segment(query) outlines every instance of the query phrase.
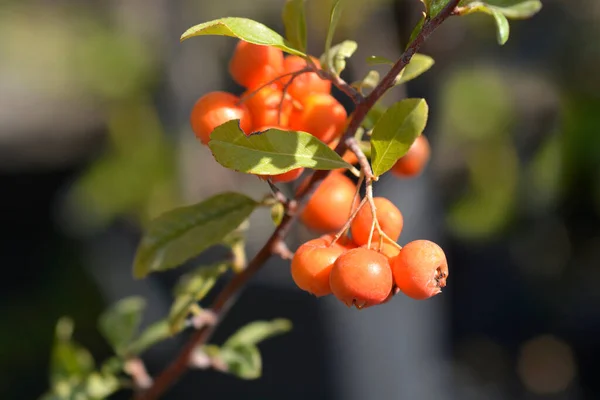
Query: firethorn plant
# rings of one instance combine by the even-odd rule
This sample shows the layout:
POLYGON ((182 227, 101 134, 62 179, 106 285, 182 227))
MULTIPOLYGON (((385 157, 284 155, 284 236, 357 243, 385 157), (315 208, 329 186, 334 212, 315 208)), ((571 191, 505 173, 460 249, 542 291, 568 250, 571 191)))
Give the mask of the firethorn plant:
POLYGON ((386 171, 404 179, 421 174, 430 158, 429 141, 423 136, 429 111, 425 99, 409 98, 384 107, 382 100, 387 91, 425 73, 433 64, 433 58, 417 52, 426 40, 447 18, 481 12, 492 16, 497 26, 497 40, 504 45, 510 32, 507 18, 526 19, 541 10, 540 0, 513 0, 511 7, 471 0, 422 0, 423 11, 404 51, 396 61, 372 54, 365 62, 387 68, 383 77, 373 70, 364 79, 349 84, 339 76, 358 45, 349 39, 333 46, 332 40, 337 24, 343 14, 344 0, 334 0, 322 56, 318 59, 306 52, 307 33, 303 0, 287 0, 282 13, 285 37, 255 20, 229 17, 198 24, 182 34, 181 41, 205 35, 229 36, 238 40, 228 67, 231 78, 246 90, 238 95, 221 91, 203 94, 191 109, 190 124, 201 145, 207 145, 217 162, 227 168, 254 176, 270 190, 259 202, 241 193, 221 193, 197 204, 174 209, 152 220, 142 238, 132 268, 136 278, 182 265, 215 244, 230 247, 232 257, 214 265, 201 266, 184 276, 175 289, 175 300, 168 316, 138 334, 144 300, 132 297, 119 302, 100 316, 99 328, 116 352, 96 370, 90 354, 71 340, 72 323, 64 318, 58 323, 52 362, 52 386, 45 399, 102 399, 121 389, 133 388, 136 400, 152 400, 161 397, 188 368, 214 368, 248 380, 260 377, 261 363, 258 342, 290 329, 289 320, 255 321, 242 328, 221 345, 209 344, 210 337, 244 287, 272 255, 291 260, 291 277, 299 288, 319 298, 331 294, 348 306, 366 308, 389 302, 398 292, 418 301, 438 295, 448 279, 448 265, 443 250, 436 244, 422 239, 401 246, 398 242, 403 228, 403 214, 389 199, 373 197, 373 186, 386 171), (140 356, 148 347, 186 329, 193 330, 188 342, 170 364, 155 377, 149 377, 140 356), (258 207, 270 207, 275 229, 264 245, 248 262, 244 249, 244 236, 250 214, 258 207), (293 254, 284 242, 296 219, 321 236, 302 244, 293 254), (201 301, 227 271, 233 274, 210 303, 201 308, 201 301), (307 175, 290 199, 275 185, 295 181, 302 175, 307 175), (348 112, 331 93, 333 85, 355 105, 348 112))

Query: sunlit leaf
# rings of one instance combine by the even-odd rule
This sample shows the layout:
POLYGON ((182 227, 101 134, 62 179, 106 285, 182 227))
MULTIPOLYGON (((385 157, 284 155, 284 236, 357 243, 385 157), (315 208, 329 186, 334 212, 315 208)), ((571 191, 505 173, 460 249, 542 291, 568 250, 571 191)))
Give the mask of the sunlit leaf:
POLYGON ((499 11, 495 9, 491 9, 492 16, 493 16, 496 23, 497 29, 497 40, 500 45, 504 45, 509 39, 510 27, 507 18, 499 11))
POLYGON ((152 272, 164 270, 175 267, 196 256, 209 247, 221 243, 226 236, 240 225, 252 212, 259 203, 244 195, 230 192, 217 195, 195 205, 178 208, 164 214, 151 222, 138 248, 134 263, 134 277, 141 278, 152 272))
POLYGON ((241 328, 224 343, 223 347, 231 347, 249 345, 255 345, 271 337, 285 333, 292 329, 292 325, 290 321, 286 319, 277 319, 270 321, 255 321, 241 328))
POLYGON ((175 290, 175 300, 171 308, 169 315, 169 323, 171 332, 175 333, 179 331, 183 328, 183 324, 192 307, 207 295, 222 274, 226 272, 229 264, 223 263, 211 266, 201 266, 191 273, 184 275, 175 290))
POLYGON ((306 28, 305 5, 305 0, 287 0, 284 6, 282 14, 287 39, 293 47, 303 52, 306 52, 307 32, 306 28))
POLYGON ((381 117, 386 111, 386 107, 380 103, 376 103, 368 112, 366 118, 363 120, 362 125, 363 128, 368 131, 372 129, 381 117))
POLYGON ((372 168, 375 176, 380 176, 391 168, 395 164, 397 160, 404 156, 414 141, 423 131, 427 123, 428 111, 428 106, 424 99, 406 99, 392 105, 381 117, 375 126, 373 130, 371 138, 372 152, 372 168))
POLYGON ((280 35, 266 26, 256 21, 246 18, 228 17, 211 21, 194 26, 187 30, 181 37, 181 41, 197 36, 208 35, 215 35, 235 37, 254 44, 272 46, 280 49, 285 52, 296 55, 305 56, 303 52, 295 48, 286 40, 280 35))
POLYGON ((119 389, 120 384, 118 379, 116 376, 107 374, 93 373, 87 379, 85 385, 86 392, 91 399, 103 399, 107 398, 119 389))
POLYGON ((276 129, 269 129, 265 131, 247 136, 240 128, 237 120, 233 120, 219 126, 212 132, 209 146, 217 162, 228 168, 247 173, 266 175, 280 174, 298 168, 304 167, 325 170, 351 167, 342 158, 325 144, 307 132, 287 131, 276 129))
POLYGON ((395 81, 395 85, 399 85, 409 81, 416 78, 427 71, 433 66, 435 62, 433 58, 429 56, 422 54, 416 53, 418 54, 414 54, 410 62, 402 71, 398 76, 395 81))
POLYGON ((331 59, 330 52, 334 34, 340 19, 342 13, 343 5, 344 0, 334 0, 330 15, 329 24, 325 44, 325 52, 323 56, 321 61, 322 65, 326 70, 333 66, 329 63, 331 59))
POLYGON ((142 317, 143 310, 145 309, 146 303, 144 299, 136 296, 123 299, 118 302, 105 311, 99 318, 98 322, 100 331, 112 346, 117 354, 124 355, 127 347, 137 333, 142 317))
POLYGON ((492 0, 487 2, 475 1, 464 1, 459 4, 467 9, 460 14, 467 14, 472 12, 481 11, 477 9, 482 6, 485 7, 493 8, 501 12, 506 17, 510 19, 525 19, 530 18, 539 12, 543 8, 541 0, 528 0, 518 3, 510 5, 506 5, 502 2, 496 4, 496 1, 492 0))
POLYGON ((346 40, 334 46, 327 52, 323 54, 320 61, 322 65, 329 65, 331 70, 338 75, 345 69, 346 65, 346 59, 350 58, 354 53, 357 49, 358 46, 356 42, 350 40, 346 40))

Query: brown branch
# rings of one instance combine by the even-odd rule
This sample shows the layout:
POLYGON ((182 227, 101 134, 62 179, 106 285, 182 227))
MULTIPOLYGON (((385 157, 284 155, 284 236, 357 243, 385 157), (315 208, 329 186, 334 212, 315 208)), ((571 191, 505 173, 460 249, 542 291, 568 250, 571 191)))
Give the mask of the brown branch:
MULTIPOLYGON (((172 363, 155 378, 153 385, 147 390, 136 394, 136 400, 156 400, 172 385, 178 380, 188 368, 194 349, 206 343, 215 329, 248 281, 256 274, 265 263, 278 249, 279 243, 284 239, 292 225, 298 212, 302 210, 304 204, 317 187, 321 181, 327 177, 329 171, 316 171, 312 176, 307 186, 297 194, 298 207, 288 207, 282 221, 265 244, 250 262, 247 267, 228 282, 218 295, 211 306, 211 310, 216 317, 215 324, 207 324, 195 332, 172 363)), ((367 97, 357 103, 357 107, 343 138, 336 147, 335 151, 341 156, 347 150, 348 146, 355 147, 352 141, 355 133, 371 108, 394 83, 395 78, 410 61, 413 56, 429 36, 452 12, 460 0, 450 0, 447 6, 435 17, 426 22, 421 31, 378 85, 367 97)), ((331 81, 340 88, 350 85, 341 83, 341 78, 338 77, 331 81)), ((360 161, 364 153, 359 149, 355 152, 360 161)))

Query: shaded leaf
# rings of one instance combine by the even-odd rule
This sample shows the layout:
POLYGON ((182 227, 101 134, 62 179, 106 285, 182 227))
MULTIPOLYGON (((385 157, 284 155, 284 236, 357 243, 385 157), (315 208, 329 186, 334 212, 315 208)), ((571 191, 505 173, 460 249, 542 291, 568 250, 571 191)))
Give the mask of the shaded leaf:
POLYGON ((292 46, 303 52, 306 52, 307 36, 305 10, 305 0, 287 0, 282 13, 282 18, 285 28, 286 37, 292 46))
POLYGON ((209 146, 217 162, 228 168, 247 173, 266 175, 280 174, 301 167, 325 170, 351 167, 342 158, 325 144, 307 132, 287 131, 276 129, 271 129, 247 136, 239 127, 239 121, 233 120, 220 125, 212 132, 209 146))
POLYGON ((276 319, 271 321, 255 321, 239 329, 234 335, 230 336, 223 346, 224 348, 251 345, 255 345, 271 337, 285 333, 292 329, 292 325, 290 321, 286 319, 276 319))
POLYGON ((387 58, 379 56, 369 56, 366 60, 367 64, 371 65, 375 65, 388 64, 393 65, 394 63, 393 61, 387 58))
POLYGON ((232 347, 221 348, 218 354, 218 358, 227 365, 227 372, 228 372, 240 378, 248 380, 260 378, 262 371, 262 359, 258 349, 255 345, 249 344, 232 347))
POLYGON ((118 390, 120 386, 118 378, 116 376, 108 374, 92 373, 87 379, 85 384, 86 392, 91 399, 104 399, 108 397, 114 393, 118 390))
POLYGON ((329 24, 325 44, 325 50, 324 54, 321 58, 321 63, 324 69, 331 69, 332 65, 329 62, 333 59, 330 55, 331 46, 333 39, 333 37, 341 16, 343 7, 343 0, 334 0, 330 14, 329 24))
POLYGON ((54 385, 61 381, 73 379, 82 379, 94 370, 94 360, 88 350, 76 343, 72 341, 73 323, 71 319, 64 317, 57 322, 55 333, 55 342, 52 350, 50 371, 51 383, 54 385))
POLYGON ((249 197, 237 193, 230 192, 217 195, 195 205, 178 208, 164 214, 151 222, 138 248, 134 263, 134 277, 141 278, 152 272, 164 270, 175 267, 196 256, 209 247, 221 243, 226 236, 240 225, 252 212, 258 203, 249 197))
POLYGON ((506 17, 510 19, 525 19, 530 18, 539 12, 542 8, 542 4, 540 0, 527 0, 511 5, 496 4, 492 1, 488 2, 474 1, 469 1, 461 2, 461 6, 465 6, 466 10, 462 11, 460 15, 468 14, 472 12, 483 11, 477 8, 486 7, 496 9, 506 17))
POLYGON ((492 16, 493 16, 496 23, 497 29, 497 40, 500 45, 504 45, 509 39, 510 27, 507 18, 499 11, 495 9, 491 9, 492 16))
POLYGON ((426 7, 426 12, 429 17, 434 17, 442 11, 445 6, 449 3, 449 0, 422 0, 426 7))
POLYGON ((275 203, 271 208, 271 218, 275 226, 278 226, 281 222, 285 213, 285 209, 283 204, 281 203, 275 203))
POLYGON ((404 68, 398 76, 395 81, 395 85, 399 85, 414 79, 429 70, 433 66, 435 62, 433 58, 429 56, 422 54, 416 53, 418 54, 414 54, 411 60, 408 65, 404 68))
POLYGON ((392 105, 381 117, 375 126, 373 130, 371 138, 372 154, 372 159, 371 163, 375 176, 380 176, 391 168, 400 157, 404 156, 414 141, 422 132, 426 125, 428 114, 428 106, 424 99, 406 99, 392 105))
POLYGON ((425 22, 426 17, 425 13, 420 19, 413 29, 410 36, 406 46, 407 49, 410 45, 415 39, 419 34, 421 31, 425 22))
POLYGON ((358 45, 355 41, 347 40, 334 46, 327 52, 322 56, 320 61, 322 65, 326 65, 330 66, 330 70, 339 75, 346 67, 346 59, 350 58, 354 53, 357 49, 358 45))
POLYGON ((117 302, 103 313, 100 317, 98 322, 100 331, 113 348, 117 354, 123 356, 128 346, 136 334, 142 319, 142 314, 146 304, 145 300, 140 297, 128 297, 117 302))
POLYGON ((147 349, 159 342, 169 338, 171 336, 171 332, 169 328, 169 324, 167 320, 160 320, 147 327, 129 346, 127 352, 130 355, 138 355, 142 353, 147 349))
POLYGON ((376 103, 368 112, 365 118, 362 123, 362 127, 367 131, 373 129, 375 125, 380 118, 385 113, 386 109, 381 103, 376 103))
POLYGON ((209 293, 220 276, 228 270, 229 265, 225 263, 221 263, 213 266, 201 266, 194 271, 183 276, 179 283, 175 289, 175 300, 171 308, 169 315, 169 321, 170 331, 174 334, 183 328, 184 322, 192 307, 209 293))
POLYGON ((181 41, 197 36, 208 35, 214 35, 235 37, 254 44, 272 46, 278 48, 287 53, 297 55, 304 57, 306 56, 302 51, 293 48, 291 44, 280 35, 266 26, 256 21, 247 18, 227 17, 203 23, 192 27, 181 35, 181 41))

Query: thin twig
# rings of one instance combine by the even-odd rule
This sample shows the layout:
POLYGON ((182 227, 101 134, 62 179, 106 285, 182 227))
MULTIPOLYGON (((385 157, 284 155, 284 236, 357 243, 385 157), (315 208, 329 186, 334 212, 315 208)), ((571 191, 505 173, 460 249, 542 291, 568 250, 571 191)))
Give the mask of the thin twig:
POLYGON ((283 74, 263 84, 257 88, 250 92, 243 95, 237 103, 238 105, 242 104, 246 101, 251 98, 263 89, 277 82, 283 78, 289 76, 299 75, 307 72, 311 72, 313 69, 307 67, 300 70, 295 71, 283 74))
MULTIPOLYGON (((188 368, 191 355, 197 347, 207 342, 219 322, 224 316, 248 281, 256 274, 273 253, 273 249, 276 243, 284 239, 292 225, 297 215, 302 209, 307 200, 330 171, 316 171, 311 177, 308 184, 296 195, 298 206, 288 207, 282 221, 265 244, 248 264, 247 268, 242 271, 229 281, 219 293, 211 306, 211 310, 215 315, 217 319, 213 325, 206 325, 195 332, 174 360, 156 378, 150 388, 136 395, 136 400, 154 400, 159 398, 169 387, 175 383, 188 368)), ((460 0, 452 0, 433 18, 425 22, 423 28, 392 68, 377 86, 364 100, 357 103, 357 107, 342 139, 334 149, 341 157, 347 149, 347 140, 353 137, 356 131, 361 125, 368 112, 372 107, 394 83, 398 74, 410 61, 413 56, 433 31, 449 16, 458 4, 460 0)), ((346 85, 332 81, 338 87, 346 85)), ((278 77, 274 82, 282 77, 278 77)))
POLYGON ((352 213, 347 221, 334 237, 330 245, 332 245, 336 243, 339 239, 349 228, 352 222, 356 217, 358 213, 366 203, 367 201, 366 197, 361 200, 361 201, 358 206, 352 213))

